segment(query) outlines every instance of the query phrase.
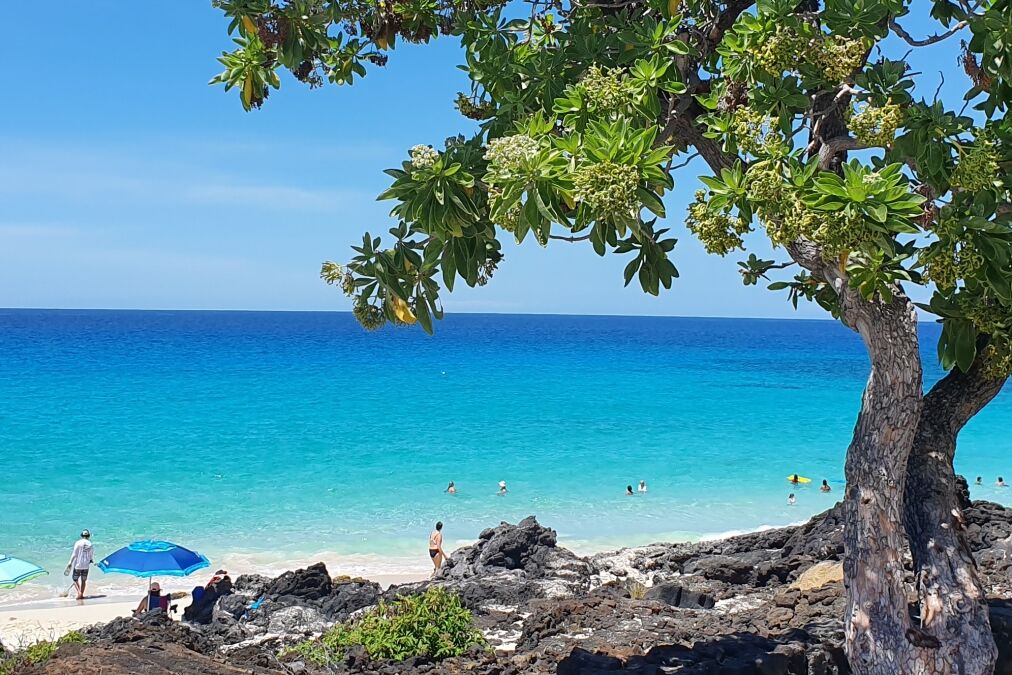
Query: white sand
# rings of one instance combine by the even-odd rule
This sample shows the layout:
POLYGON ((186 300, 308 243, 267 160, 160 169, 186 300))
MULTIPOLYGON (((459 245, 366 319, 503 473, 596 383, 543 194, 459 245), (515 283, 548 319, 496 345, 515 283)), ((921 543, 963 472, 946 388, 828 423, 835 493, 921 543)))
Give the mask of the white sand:
MULTIPOLYGON (((140 601, 140 592, 136 597, 111 597, 80 601, 60 598, 18 606, 0 607, 0 641, 6 648, 17 650, 41 640, 53 640, 67 633, 98 623, 103 623, 119 617, 130 616, 140 601)), ((404 573, 400 574, 374 574, 367 577, 384 587, 425 580, 430 575, 421 573, 404 573)), ((191 601, 188 596, 172 601, 179 609, 173 617, 177 618, 191 601)), ((166 588, 163 583, 163 590, 177 590, 174 588, 166 588)))

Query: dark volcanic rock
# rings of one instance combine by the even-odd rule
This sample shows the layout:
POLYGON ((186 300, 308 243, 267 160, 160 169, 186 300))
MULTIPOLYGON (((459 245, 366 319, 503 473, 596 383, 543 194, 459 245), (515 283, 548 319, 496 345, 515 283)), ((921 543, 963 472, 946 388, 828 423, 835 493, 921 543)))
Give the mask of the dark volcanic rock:
POLYGON ((303 600, 321 600, 332 592, 332 581, 325 565, 321 561, 304 569, 286 572, 272 582, 264 594, 269 598, 275 600, 284 596, 290 596, 303 600))
POLYGON ((376 583, 358 579, 351 579, 334 583, 330 595, 323 599, 321 603, 321 610, 324 616, 333 621, 344 621, 353 613, 361 609, 377 604, 382 593, 381 587, 376 583))
POLYGON ((61 647, 53 657, 43 664, 22 670, 20 675, 244 675, 273 675, 284 671, 234 666, 187 649, 182 645, 169 642, 155 647, 130 644, 84 645, 73 644, 61 647))
POLYGON ((212 654, 215 649, 215 644, 199 632, 182 623, 173 621, 161 609, 144 614, 141 619, 126 617, 115 619, 109 623, 92 626, 82 631, 89 643, 108 644, 135 644, 151 646, 172 643, 180 645, 189 650, 203 654, 212 654))
POLYGON ((680 585, 672 583, 658 584, 646 590, 644 600, 655 600, 676 607, 695 609, 712 609, 715 603, 712 596, 685 588, 680 585))
POLYGON ((489 604, 516 606, 537 598, 564 598, 588 593, 594 568, 588 561, 556 545, 556 531, 541 526, 532 515, 515 525, 507 523, 483 531, 474 545, 461 548, 452 554, 434 581, 391 588, 387 593, 387 597, 423 591, 432 582, 459 594, 466 605, 474 610, 489 604))
POLYGON ((990 606, 990 623, 998 649, 998 664, 995 671, 995 675, 1012 675, 1012 600, 993 600, 990 606))

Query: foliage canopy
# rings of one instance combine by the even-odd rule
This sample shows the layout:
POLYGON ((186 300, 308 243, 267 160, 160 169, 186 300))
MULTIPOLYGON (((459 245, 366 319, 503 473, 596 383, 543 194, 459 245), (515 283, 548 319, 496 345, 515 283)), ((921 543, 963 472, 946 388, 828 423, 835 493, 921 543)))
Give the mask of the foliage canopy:
POLYGON ((354 314, 366 328, 418 322, 428 332, 442 315, 440 287, 484 285, 503 260, 502 238, 589 241, 595 252, 628 255, 623 278, 656 295, 677 276, 663 198, 681 169, 702 181, 685 223, 712 254, 726 255, 745 250, 747 233, 761 230, 787 259, 778 262, 751 255, 738 265, 746 285, 765 281, 795 304, 807 299, 840 316, 840 284, 886 303, 910 284, 928 287, 931 301, 923 306, 944 324, 938 353, 944 367, 967 370, 980 353, 995 376, 1012 372, 1012 125, 1005 116, 1012 93, 1012 0, 935 0, 929 17, 941 34, 918 40, 901 27, 913 4, 904 0, 539 0, 519 4, 494 0, 219 0, 237 48, 219 58, 225 70, 212 81, 237 89, 246 110, 261 106, 285 69, 310 86, 349 85, 386 61, 398 40, 423 43, 440 34, 459 37, 472 89, 457 96, 460 113, 481 123, 477 135, 448 138, 443 147, 414 146, 380 198, 394 201, 389 243, 367 233, 348 265, 324 264, 321 276, 354 298, 354 314), (925 76, 911 71, 903 51, 962 37, 966 105, 959 111, 921 89, 925 76), (833 275, 817 273, 822 264, 839 268, 833 275), (697 153, 710 170, 699 176, 697 153))

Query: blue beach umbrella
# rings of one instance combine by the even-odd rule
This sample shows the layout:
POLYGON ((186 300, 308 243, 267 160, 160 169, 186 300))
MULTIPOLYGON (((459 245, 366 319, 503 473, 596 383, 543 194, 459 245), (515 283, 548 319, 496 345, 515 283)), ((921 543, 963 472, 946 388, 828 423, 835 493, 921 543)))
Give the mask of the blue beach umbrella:
POLYGON ((149 578, 157 576, 186 576, 197 570, 208 567, 210 563, 205 556, 170 542, 155 540, 144 540, 135 542, 114 552, 100 561, 97 566, 105 573, 121 573, 143 578, 149 578))
POLYGON ((0 553, 0 588, 5 589, 13 588, 32 579, 49 573, 39 566, 29 562, 0 553))

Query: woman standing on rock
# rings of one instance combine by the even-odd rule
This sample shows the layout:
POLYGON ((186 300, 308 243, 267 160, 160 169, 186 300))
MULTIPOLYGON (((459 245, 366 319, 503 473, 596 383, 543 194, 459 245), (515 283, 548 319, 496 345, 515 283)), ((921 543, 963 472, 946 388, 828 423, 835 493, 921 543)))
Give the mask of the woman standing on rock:
POLYGON ((428 547, 428 551, 434 565, 433 576, 438 572, 445 557, 442 547, 443 536, 441 532, 443 525, 441 521, 436 523, 434 532, 430 533, 428 547))

